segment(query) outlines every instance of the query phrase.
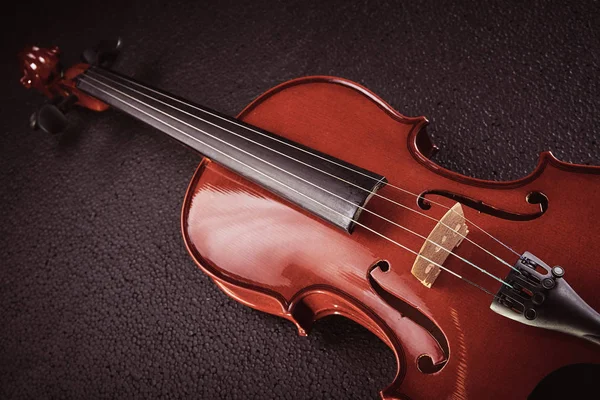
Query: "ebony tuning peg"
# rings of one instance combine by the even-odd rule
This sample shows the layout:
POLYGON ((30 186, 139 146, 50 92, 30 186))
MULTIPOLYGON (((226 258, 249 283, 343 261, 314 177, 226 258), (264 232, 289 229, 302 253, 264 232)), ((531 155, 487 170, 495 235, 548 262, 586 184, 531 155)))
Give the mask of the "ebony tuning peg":
POLYGON ((40 129, 47 133, 53 134, 57 134, 65 130, 68 123, 65 113, 77 102, 77 98, 72 95, 66 98, 56 98, 49 103, 44 105, 37 111, 32 114, 30 118, 30 126, 35 130, 40 129))
POLYGON ((87 64, 99 66, 107 68, 113 64, 119 53, 122 43, 120 38, 116 40, 102 40, 97 46, 85 50, 82 54, 82 60, 87 64))

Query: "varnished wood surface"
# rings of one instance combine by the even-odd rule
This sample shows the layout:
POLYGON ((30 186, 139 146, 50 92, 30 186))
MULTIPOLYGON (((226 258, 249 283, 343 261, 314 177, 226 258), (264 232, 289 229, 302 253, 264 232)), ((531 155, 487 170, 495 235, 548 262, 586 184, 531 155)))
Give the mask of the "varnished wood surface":
MULTIPOLYGON (((578 339, 521 325, 489 311, 491 297, 443 271, 432 289, 426 288, 409 273, 414 256, 360 227, 350 236, 312 217, 205 159, 190 184, 182 215, 182 227, 186 244, 196 262, 227 294, 249 306, 287 318, 297 324, 301 335, 308 331, 314 319, 337 313, 352 318, 374 332, 394 350, 399 364, 396 379, 382 392, 383 398, 524 398, 541 378, 562 365, 581 362, 600 362, 598 347, 578 339), (389 272, 373 271, 376 281, 403 301, 392 308, 373 289, 368 280, 370 268, 379 260, 390 261, 389 272), (439 346, 426 329, 403 314, 417 310, 435 322, 449 343, 449 353, 439 346), (438 373, 424 374, 417 367, 417 361, 423 354, 446 364, 438 373)), ((504 220, 465 208, 465 216, 520 252, 530 251, 551 265, 564 265, 568 281, 593 308, 600 309, 600 299, 593 294, 600 276, 592 250, 599 232, 597 223, 600 213, 594 206, 600 198, 600 168, 569 165, 544 152, 534 173, 517 181, 498 183, 464 177, 442 168, 426 159, 432 148, 424 133, 425 118, 404 118, 367 90, 340 78, 319 77, 294 80, 263 94, 239 115, 240 119, 308 146, 386 176, 391 183, 416 193, 431 189, 446 190, 478 199, 500 208, 528 214, 537 208, 524 200, 531 191, 541 191, 549 198, 549 209, 542 217, 526 222, 504 220)), ((435 224, 431 221, 376 197, 367 208, 427 236, 435 224)), ((423 241, 365 212, 360 222, 418 251, 423 241)), ((456 252, 502 278, 509 269, 465 241, 456 252)), ((496 292, 498 284, 451 256, 445 266, 496 292)), ((468 237, 513 264, 517 257, 473 228, 468 237)), ((417 209, 415 198, 386 186, 380 194, 417 209)), ((446 210, 435 206, 426 213, 440 219, 446 210)), ((435 197, 436 201, 451 207, 451 200, 435 197)))

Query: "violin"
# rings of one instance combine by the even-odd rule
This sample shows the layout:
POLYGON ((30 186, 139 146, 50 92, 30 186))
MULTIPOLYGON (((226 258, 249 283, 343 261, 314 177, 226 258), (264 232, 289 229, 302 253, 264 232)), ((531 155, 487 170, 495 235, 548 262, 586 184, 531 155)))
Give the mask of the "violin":
POLYGON ((51 100, 31 116, 31 127, 58 135, 68 124, 66 113, 76 106, 100 112, 112 108, 142 121, 203 155, 185 194, 181 216, 182 237, 193 261, 223 292, 243 305, 290 320, 304 336, 318 319, 341 314, 367 328, 393 350, 398 365, 394 380, 380 392, 382 399, 540 398, 552 392, 552 383, 568 381, 569 393, 584 393, 595 388, 589 374, 597 374, 600 361, 600 299, 597 295, 600 267, 594 251, 600 232, 600 167, 564 163, 545 151, 533 173, 517 181, 497 182, 471 178, 443 168, 430 159, 438 149, 426 134, 427 118, 403 116, 365 87, 342 78, 327 76, 303 77, 282 83, 256 98, 235 119, 111 70, 121 42, 108 40, 83 53, 83 62, 62 70, 58 48, 27 47, 19 55, 23 85, 47 96, 51 100))

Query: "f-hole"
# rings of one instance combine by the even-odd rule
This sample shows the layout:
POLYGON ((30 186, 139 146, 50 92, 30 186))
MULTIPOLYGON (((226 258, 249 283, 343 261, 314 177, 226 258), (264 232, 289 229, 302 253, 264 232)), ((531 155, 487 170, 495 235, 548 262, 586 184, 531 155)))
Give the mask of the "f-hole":
MULTIPOLYGON (((388 272, 390 268, 389 262, 384 260, 380 260, 372 266, 369 272, 368 277, 371 286, 380 297, 390 306, 405 316, 421 326, 429 332, 439 344, 445 355, 447 360, 449 356, 449 348, 447 338, 439 327, 428 317, 416 308, 399 298, 385 290, 372 276, 370 272, 377 268, 384 272, 388 272)), ((425 374, 431 374, 439 371, 445 366, 446 362, 438 364, 434 364, 432 358, 426 354, 422 354, 417 359, 417 367, 419 371, 425 374)))
POLYGON ((448 198, 483 213, 507 220, 518 221, 528 221, 536 219, 542 216, 548 209, 549 205, 549 201, 547 197, 544 193, 538 191, 534 191, 527 194, 525 198, 526 202, 530 204, 538 204, 540 211, 532 213, 519 213, 502 209, 486 203, 480 200, 472 198, 448 191, 435 189, 423 191, 417 198, 417 205, 424 210, 429 210, 431 207, 431 202, 427 200, 426 196, 431 195, 436 195, 448 198))

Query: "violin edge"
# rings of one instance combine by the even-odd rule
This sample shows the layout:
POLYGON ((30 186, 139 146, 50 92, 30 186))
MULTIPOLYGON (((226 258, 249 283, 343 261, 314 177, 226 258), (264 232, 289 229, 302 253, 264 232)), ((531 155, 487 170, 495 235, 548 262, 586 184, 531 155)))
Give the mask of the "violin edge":
POLYGON ((479 187, 498 189, 510 189, 522 186, 533 181, 541 175, 548 166, 569 172, 600 175, 600 166, 571 163, 560 160, 549 150, 540 153, 535 167, 529 174, 513 180, 503 181, 495 181, 478 178, 461 174, 441 166, 430 159, 441 149, 434 144, 426 129, 429 122, 426 116, 411 117, 404 115, 371 90, 360 84, 346 78, 324 75, 310 75, 282 82, 258 96, 239 113, 237 118, 242 118, 249 113, 258 105, 267 98, 289 87, 301 84, 318 82, 338 84, 354 90, 368 98, 391 117, 399 122, 415 125, 408 136, 408 148, 415 159, 430 170, 440 175, 455 181, 479 187))

